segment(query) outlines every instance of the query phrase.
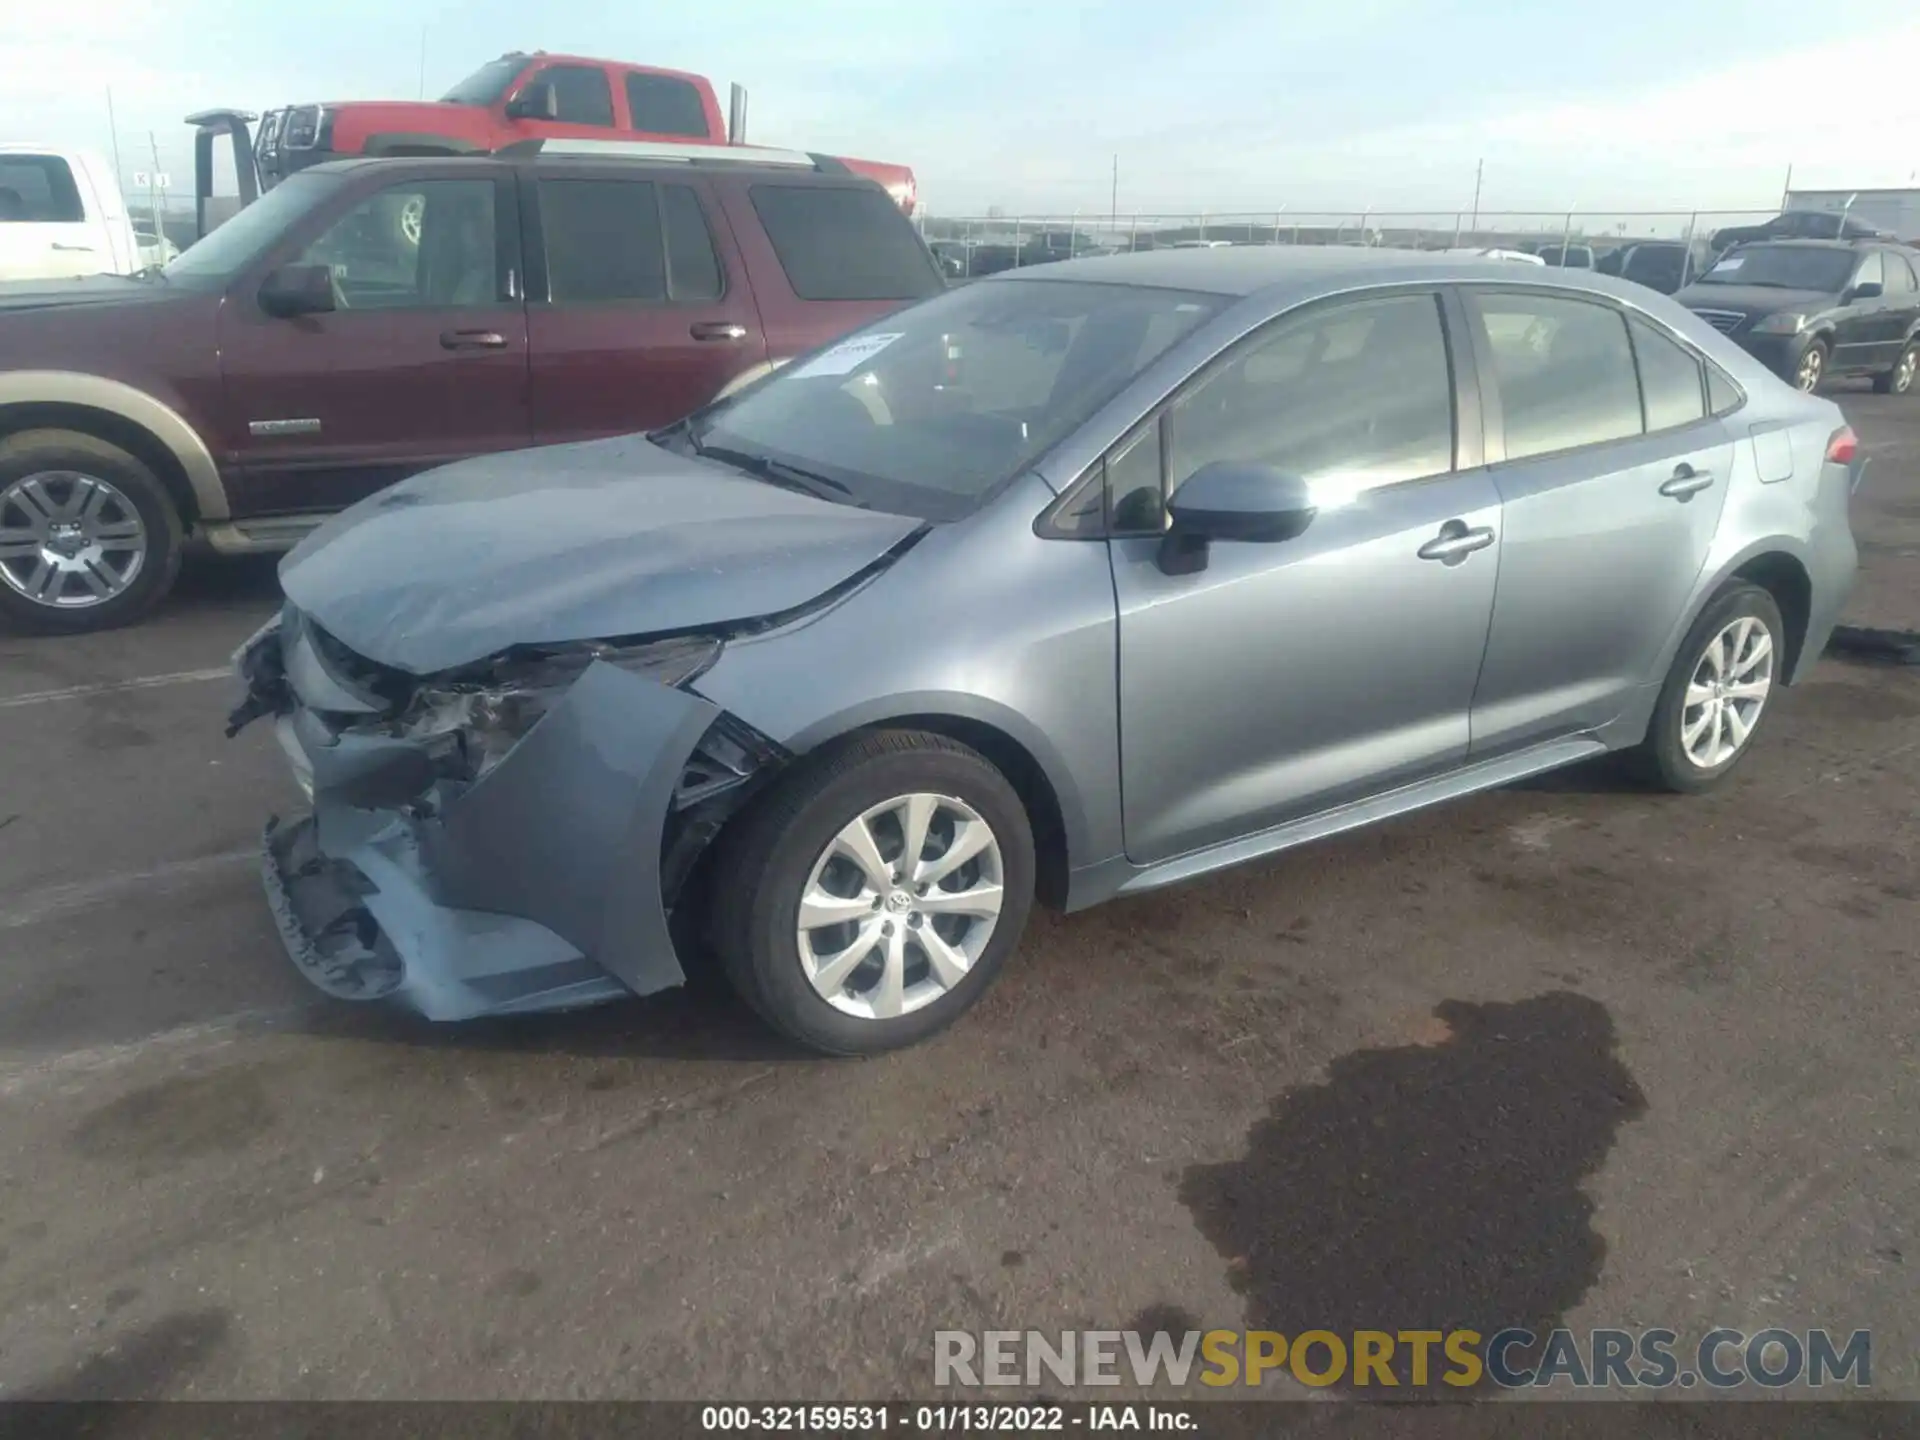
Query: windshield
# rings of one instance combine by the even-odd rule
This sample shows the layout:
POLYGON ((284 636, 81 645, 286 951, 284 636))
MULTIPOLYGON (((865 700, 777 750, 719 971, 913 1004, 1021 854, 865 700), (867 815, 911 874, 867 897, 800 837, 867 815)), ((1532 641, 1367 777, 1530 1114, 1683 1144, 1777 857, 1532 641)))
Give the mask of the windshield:
POLYGON ((489 107, 500 100, 508 87, 526 65, 525 58, 504 57, 483 66, 453 87, 441 97, 441 102, 489 107))
POLYGON ((975 284, 944 292, 807 356, 696 419, 689 436, 700 448, 743 461, 769 461, 821 477, 855 503, 935 521, 962 516, 1070 433, 1168 347, 1223 307, 1222 297, 1091 283, 1022 281, 975 284))
POLYGON ((339 182, 336 177, 307 173, 292 176, 191 245, 165 266, 162 272, 169 281, 204 279, 226 280, 243 270, 279 239, 300 216, 324 199, 339 182))
POLYGON ((1705 285, 1743 285, 1834 293, 1842 290, 1858 258, 1852 251, 1799 246, 1748 245, 1720 260, 1698 283, 1705 285))

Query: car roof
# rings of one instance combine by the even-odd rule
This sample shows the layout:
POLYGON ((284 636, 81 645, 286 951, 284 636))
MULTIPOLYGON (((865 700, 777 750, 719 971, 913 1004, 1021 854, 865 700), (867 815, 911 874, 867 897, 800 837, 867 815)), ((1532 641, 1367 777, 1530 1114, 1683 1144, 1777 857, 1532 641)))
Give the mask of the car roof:
POLYGON ((1286 292, 1312 293, 1340 288, 1343 282, 1378 284, 1495 281, 1612 292, 1607 278, 1584 270, 1541 266, 1520 267, 1508 259, 1378 247, 1245 245, 1214 249, 1168 249, 1060 261, 1003 272, 973 283, 1019 283, 1052 280, 1175 289, 1237 297, 1286 292))
POLYGON ((549 172, 591 170, 600 173, 623 170, 645 171, 650 175, 742 175, 758 181, 776 179, 788 184, 869 186, 874 183, 857 174, 809 169, 796 165, 758 164, 730 159, 724 164, 705 165, 663 156, 642 156, 567 154, 480 154, 474 155, 384 156, 351 156, 306 167, 295 174, 347 175, 373 168, 391 169, 403 166, 460 169, 488 164, 549 172))

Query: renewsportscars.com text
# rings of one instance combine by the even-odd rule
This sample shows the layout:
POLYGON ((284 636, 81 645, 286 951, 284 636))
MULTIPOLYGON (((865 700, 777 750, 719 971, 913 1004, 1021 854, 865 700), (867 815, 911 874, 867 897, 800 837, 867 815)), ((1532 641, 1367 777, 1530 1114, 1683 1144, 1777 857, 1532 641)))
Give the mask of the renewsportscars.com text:
POLYGON ((941 1387, 1086 1386, 1182 1387, 1194 1381, 1209 1387, 1255 1386, 1280 1375, 1312 1387, 1469 1387, 1489 1383, 1504 1388, 1627 1389, 1781 1387, 1871 1386, 1872 1332, 1711 1329, 1689 1343, 1670 1328, 1533 1331, 1515 1326, 1484 1335, 1476 1330, 1304 1331, 1291 1336, 1273 1331, 951 1331, 935 1332, 934 1384, 941 1387))

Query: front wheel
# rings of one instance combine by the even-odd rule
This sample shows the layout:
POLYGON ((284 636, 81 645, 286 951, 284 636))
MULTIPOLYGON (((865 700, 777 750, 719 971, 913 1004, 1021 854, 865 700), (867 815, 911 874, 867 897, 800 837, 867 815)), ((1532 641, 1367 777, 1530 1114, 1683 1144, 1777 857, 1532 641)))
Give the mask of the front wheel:
POLYGON ((1807 393, 1815 392, 1826 375, 1828 352, 1824 341, 1814 339, 1804 350, 1795 369, 1793 381, 1796 388, 1807 393))
POLYGON ((952 1023, 981 996, 1021 936, 1030 910, 1036 869, 1031 828, 1021 801, 1003 775, 979 753, 944 736, 914 731, 880 731, 850 739, 785 777, 728 831, 715 858, 714 939, 731 984, 772 1026, 813 1049, 840 1055, 875 1053, 917 1042, 952 1023))
POLYGON ((1698 793, 1718 785, 1748 751, 1783 668, 1785 629, 1774 597, 1760 587, 1743 581, 1722 592, 1701 614, 1680 648, 1657 701, 1639 759, 1650 780, 1679 793, 1698 793))
POLYGON ((1917 373, 1920 369, 1920 340, 1908 344, 1892 369, 1874 377, 1873 387, 1877 393, 1907 394, 1913 389, 1917 373))
POLYGON ((0 615, 23 628, 50 633, 79 633, 124 625, 146 614, 170 590, 181 559, 182 525, 172 501, 151 469, 125 450, 85 433, 45 429, 18 433, 0 442, 0 615))

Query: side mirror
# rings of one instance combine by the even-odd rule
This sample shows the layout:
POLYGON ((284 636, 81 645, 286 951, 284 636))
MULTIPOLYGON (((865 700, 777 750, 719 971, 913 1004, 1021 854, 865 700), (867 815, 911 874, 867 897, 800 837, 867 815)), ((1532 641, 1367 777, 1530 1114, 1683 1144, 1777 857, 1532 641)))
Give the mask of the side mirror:
POLYGON ((558 96, 552 85, 544 80, 534 80, 523 87, 507 103, 504 114, 511 119, 532 119, 553 121, 559 118, 558 96))
POLYGON ((277 267, 266 276, 259 291, 259 303, 265 312, 278 318, 294 318, 299 316, 334 312, 336 308, 331 267, 325 265, 294 264, 277 267))
POLYGON ((1167 574, 1195 573, 1205 568, 1211 541, 1275 543, 1295 538, 1307 528, 1317 512, 1306 485, 1300 478, 1257 463, 1222 461, 1202 466, 1178 488, 1168 506, 1170 525, 1159 550, 1159 567, 1167 574))
POLYGON ((1854 303, 1859 301, 1882 297, 1884 285, 1880 282, 1865 282, 1849 289, 1842 297, 1843 303, 1854 303))

